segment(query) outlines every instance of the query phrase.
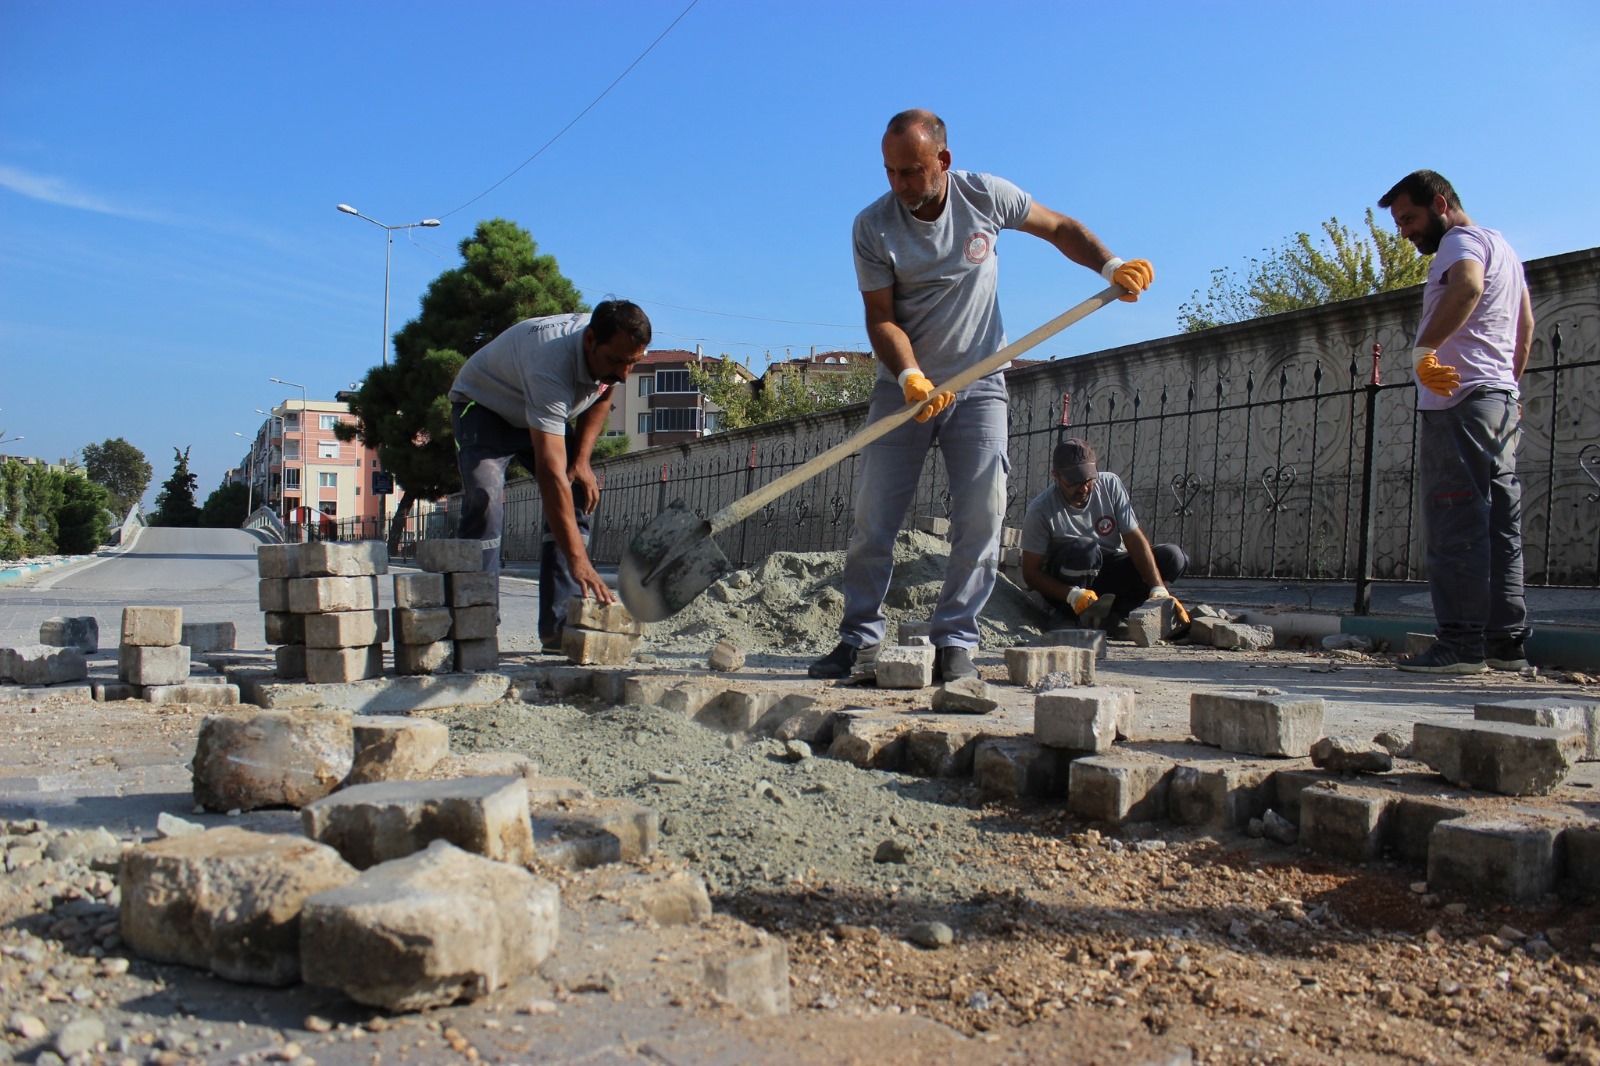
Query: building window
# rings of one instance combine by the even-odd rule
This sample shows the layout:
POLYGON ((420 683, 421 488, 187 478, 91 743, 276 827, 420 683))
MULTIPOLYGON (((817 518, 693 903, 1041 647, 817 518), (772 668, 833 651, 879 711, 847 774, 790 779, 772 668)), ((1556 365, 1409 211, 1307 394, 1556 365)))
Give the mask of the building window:
POLYGON ((321 513, 330 517, 337 517, 337 503, 334 501, 323 501, 318 505, 321 513))
POLYGON ((317 442, 318 446, 318 459, 333 460, 339 459, 339 442, 335 440, 334 441, 322 440, 317 442))
POLYGON ((642 374, 637 377, 638 387, 638 395, 645 398, 653 393, 655 380, 654 375, 648 374, 642 374))
POLYGON ((718 431, 721 427, 721 422, 722 412, 706 411, 704 423, 706 433, 710 434, 718 431))
POLYGON ((322 414, 318 416, 320 429, 324 431, 331 432, 340 424, 339 416, 335 414, 322 414))
POLYGON ((668 408, 666 409, 657 409, 654 413, 653 431, 657 433, 682 432, 691 432, 700 430, 700 408, 668 408))
POLYGON ((283 450, 283 459, 297 462, 300 458, 300 442, 297 438, 296 440, 285 440, 283 450))
POLYGON ((682 393, 695 391, 691 384, 689 370, 659 370, 655 376, 655 391, 659 393, 682 393))
POLYGON ((285 468, 284 473, 284 487, 298 491, 300 487, 300 479, 301 471, 297 466, 292 468, 285 468))
POLYGON ((643 435, 647 435, 652 432, 652 418, 650 413, 642 413, 638 415, 638 427, 637 432, 643 435))
POLYGON ((285 432, 299 432, 299 413, 285 413, 282 417, 283 428, 285 432))
POLYGON ((318 484, 320 488, 337 488, 337 472, 318 472, 318 484))

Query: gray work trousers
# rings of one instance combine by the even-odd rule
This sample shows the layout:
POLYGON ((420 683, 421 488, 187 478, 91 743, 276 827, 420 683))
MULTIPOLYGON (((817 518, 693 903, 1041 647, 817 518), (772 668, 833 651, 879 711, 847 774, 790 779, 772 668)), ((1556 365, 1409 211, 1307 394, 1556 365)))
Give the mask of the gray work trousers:
POLYGON ((1521 485, 1516 475, 1515 454, 1520 432, 1517 398, 1505 390, 1480 388, 1449 409, 1420 411, 1419 482, 1426 539, 1426 562, 1439 642, 1462 657, 1482 658, 1487 642, 1522 640, 1528 635, 1521 529, 1521 485))
MULTIPOLYGON (((853 522, 843 578, 844 612, 839 631, 843 642, 859 647, 882 642, 887 631, 883 603, 892 579, 894 540, 920 480, 924 459, 937 438, 951 490, 950 564, 930 622, 932 643, 937 647, 978 647, 978 616, 993 591, 998 575, 1000 538, 1007 496, 1007 397, 1003 378, 996 373, 963 390, 944 412, 925 423, 907 422, 862 449, 853 522)), ((894 381, 878 380, 871 398, 868 421, 879 419, 904 406, 903 391, 894 381)))

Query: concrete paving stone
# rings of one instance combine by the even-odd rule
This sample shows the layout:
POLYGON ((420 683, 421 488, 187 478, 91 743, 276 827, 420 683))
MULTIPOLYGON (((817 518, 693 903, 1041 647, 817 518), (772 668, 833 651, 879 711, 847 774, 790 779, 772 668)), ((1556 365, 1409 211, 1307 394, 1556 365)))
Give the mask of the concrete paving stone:
POLYGON ((1586 748, 1586 737, 1578 733, 1540 727, 1476 720, 1469 722, 1417 722, 1413 728, 1413 757, 1433 768, 1453 784, 1509 795, 1547 795, 1562 784, 1586 748))
POLYGON ((1068 793, 1070 756, 1068 752, 1040 744, 1032 737, 988 737, 978 742, 974 752, 973 783, 986 795, 1005 798, 1062 796, 1068 793))
POLYGON ((483 542, 474 540, 446 539, 425 539, 417 543, 414 562, 422 570, 433 573, 475 572, 484 570, 483 542))
POLYGON ((1581 761, 1600 761, 1600 701, 1553 697, 1540 699, 1499 701, 1474 705, 1475 720, 1501 722, 1579 732, 1585 736, 1586 747, 1581 761))
POLYGON ((190 649, 183 645, 151 646, 125 644, 119 647, 118 660, 118 675, 120 680, 144 686, 177 684, 185 681, 190 677, 191 659, 190 649))
POLYGON ((497 575, 486 572, 459 572, 445 575, 447 605, 456 608, 480 606, 496 606, 498 602, 498 586, 497 575))
POLYGON ((1313 743, 1323 735, 1324 702, 1321 698, 1247 691, 1192 692, 1190 704, 1190 726, 1192 734, 1203 743, 1241 754, 1289 757, 1307 757, 1313 743))
POLYGON ((1426 881, 1433 892, 1488 895, 1518 903, 1534 903, 1553 889, 1557 876, 1557 842, 1560 831, 1552 825, 1537 824, 1495 815, 1477 815, 1438 822, 1431 831, 1426 881))
POLYGON ((308 984, 338 989, 357 1002, 389 1011, 416 1011, 481 998, 514 981, 532 975, 553 950, 560 935, 560 895, 556 885, 515 866, 488 860, 436 839, 425 851, 370 868, 349 884, 308 897, 302 910, 300 928, 303 976, 308 984))
POLYGON ((592 668, 567 665, 544 666, 508 671, 511 682, 511 693, 514 698, 526 703, 541 703, 553 698, 563 700, 576 696, 593 695, 593 681, 597 671, 592 668))
POLYGON ((288 592, 288 579, 280 578, 261 578, 258 585, 258 606, 261 611, 286 613, 290 612, 288 592))
POLYGON ((382 575, 388 572, 388 557, 387 546, 383 541, 368 540, 351 542, 311 542, 301 546, 299 559, 301 576, 309 577, 326 576, 365 576, 382 575))
POLYGON ((591 597, 574 596, 568 602, 567 625, 600 632, 617 633, 632 636, 641 636, 645 633, 643 624, 637 621, 622 603, 615 601, 606 605, 591 597))
POLYGON ((39 643, 20 646, 12 649, 8 671, 12 679, 19 684, 30 686, 54 685, 86 680, 89 675, 87 663, 83 652, 74 646, 58 646, 39 643))
POLYGON ((916 638, 923 638, 931 642, 931 622, 907 620, 897 624, 896 643, 900 645, 911 645, 917 643, 916 638))
POLYGON ((393 577, 393 598, 397 608, 419 609, 447 607, 447 599, 445 575, 434 573, 396 573, 393 577))
POLYGON ((753 930, 748 943, 721 949, 706 959, 704 965, 704 983, 718 996, 755 1017, 764 1017, 789 1013, 790 1006, 790 986, 786 945, 781 939, 753 930))
POLYGON ((1068 774, 1068 807, 1071 812, 1085 818, 1117 825, 1164 820, 1168 814, 1168 798, 1170 779, 1175 764, 1172 760, 1128 753, 1110 753, 1071 760, 1068 774))
POLYGON ((282 679, 298 679, 306 677, 306 646, 302 643, 280 645, 274 649, 275 676, 282 679))
POLYGON ((531 824, 535 848, 541 859, 563 869, 582 869, 614 862, 633 862, 655 853, 659 845, 659 813, 653 809, 627 800, 611 798, 565 800, 531 809, 531 824))
POLYGON ((389 614, 381 610, 356 610, 352 611, 335 611, 299 616, 304 619, 304 642, 308 648, 357 648, 389 642, 390 636, 389 614))
POLYGON ((915 526, 919 531, 940 537, 948 537, 950 532, 950 518, 939 516, 922 515, 915 518, 915 526))
POLYGON ((1105 660, 1108 655, 1108 644, 1103 631, 1085 628, 1067 627, 1044 631, 1037 642, 1038 647, 1075 647, 1087 649, 1096 661, 1105 660))
POLYGON ((778 704, 781 698, 778 693, 770 690, 749 691, 725 690, 703 704, 691 717, 701 725, 723 732, 741 734, 750 732, 759 720, 778 704))
POLYGON ((994 689, 979 677, 968 677, 946 682, 936 689, 930 702, 934 714, 960 714, 987 715, 999 708, 999 699, 994 689))
POLYGON ((141 693, 145 700, 155 705, 186 704, 208 706, 238 706, 240 702, 240 691, 236 685, 228 684, 191 683, 185 684, 144 686, 141 693))
POLYGON ((96 701, 103 702, 111 702, 123 700, 143 699, 143 687, 126 682, 96 682, 91 685, 91 690, 96 701))
POLYGON ((499 645, 497 636, 492 634, 487 637, 479 639, 458 639, 454 641, 456 671, 463 673, 478 673, 491 672, 497 669, 499 664, 499 645))
POLYGON ((679 680, 661 692, 654 704, 679 714, 692 717, 719 698, 726 690, 720 686, 712 684, 702 684, 691 681, 679 680))
POLYGON ((562 777, 547 777, 535 775, 522 777, 528 793, 530 809, 551 806, 564 801, 592 798, 592 794, 588 788, 575 780, 562 777))
POLYGON ((12 681, 16 662, 16 653, 14 647, 0 647, 0 681, 12 681))
POLYGON ((282 681, 258 684, 253 700, 262 707, 278 709, 305 708, 338 708, 366 714, 400 714, 423 710, 439 710, 496 703, 510 691, 510 679, 499 673, 454 674, 379 678, 342 684, 316 684, 282 681))
POLYGON ((1082 752, 1102 753, 1111 749, 1118 732, 1118 724, 1131 719, 1135 695, 1132 689, 1097 686, 1083 686, 1070 689, 1042 692, 1036 695, 1034 703, 1034 735, 1041 744, 1082 752))
POLYGON ((456 641, 478 640, 494 637, 498 629, 498 611, 494 605, 450 608, 453 621, 451 635, 456 641))
POLYGON ((744 651, 731 641, 725 640, 719 642, 709 651, 707 659, 707 668, 715 672, 733 672, 743 668, 746 661, 744 651))
POLYGON ((620 666, 629 663, 640 640, 638 636, 581 629, 569 625, 562 630, 562 650, 571 662, 581 665, 601 665, 620 666))
POLYGON ((273 807, 300 808, 332 792, 348 777, 353 759, 353 733, 349 712, 319 709, 286 711, 261 710, 208 715, 202 720, 191 769, 195 802, 212 811, 249 810, 273 807))
POLYGON ((306 805, 300 812, 305 835, 335 849, 351 865, 361 870, 418 852, 437 840, 444 840, 465 851, 517 866, 532 861, 535 840, 530 832, 528 797, 520 775, 432 780, 384 781, 353 785, 306 805))
POLYGON ((1475 812, 1467 801, 1446 798, 1417 796, 1399 796, 1392 809, 1391 844, 1397 857, 1409 864, 1426 867, 1432 830, 1439 822, 1466 816, 1475 812))
POLYGON ((1216 617, 1203 616, 1192 614, 1188 640, 1190 644, 1213 648, 1215 629, 1220 625, 1225 624, 1224 620, 1216 617))
POLYGON ((121 893, 118 933, 139 957, 159 963, 177 963, 209 971, 232 981, 273 986, 290 986, 301 978, 300 917, 307 897, 353 881, 358 874, 331 849, 294 835, 255 833, 231 826, 136 845, 122 854, 118 876, 121 893))
POLYGON ((1065 673, 1072 677, 1076 685, 1093 685, 1095 681, 1095 654, 1083 647, 1058 645, 1045 647, 1016 647, 1003 650, 1003 657, 1011 683, 1025 687, 1032 687, 1048 674, 1065 673))
POLYGON ((988 731, 966 722, 930 722, 910 729, 904 735, 904 768, 906 772, 929 777, 971 777, 975 750, 978 742, 992 734, 988 731))
POLYGON ((449 729, 441 722, 429 718, 393 715, 364 715, 352 718, 353 740, 353 762, 346 784, 353 785, 382 781, 418 779, 427 774, 449 753, 449 729))
MULTIPOLYGON (((1171 818, 1176 824, 1216 828, 1242 828, 1253 818, 1259 818, 1274 800, 1275 792, 1272 783, 1273 768, 1257 765, 1208 761, 1203 763, 1178 763, 1172 773, 1169 786, 1169 809, 1171 818)), ((1304 797, 1302 793, 1302 818, 1304 814, 1304 797)))
POLYGON ((282 611, 268 611, 263 613, 264 642, 269 645, 296 644, 305 644, 304 620, 308 616, 282 611))
POLYGON ((455 642, 448 640, 441 640, 429 643, 397 643, 393 646, 396 674, 412 676, 442 674, 455 672, 455 642))
POLYGON ((357 577, 303 577, 288 580, 288 610, 294 613, 307 614, 341 611, 369 611, 378 608, 377 577, 357 577))
POLYGON ((835 718, 832 739, 828 749, 828 755, 864 768, 888 770, 900 770, 904 764, 906 743, 905 738, 906 724, 902 716, 872 713, 859 715, 842 715, 835 718))
POLYGON ((1565 854, 1565 876, 1580 898, 1591 899, 1600 894, 1600 822, 1584 825, 1567 827, 1562 831, 1561 844, 1565 854))
POLYGON ((1149 647, 1169 638, 1179 625, 1175 601, 1170 598, 1148 601, 1132 611, 1127 615, 1128 636, 1136 646, 1149 647))
POLYGON ((898 645, 880 647, 875 662, 877 687, 887 689, 920 689, 932 684, 936 651, 932 646, 898 645))
POLYGON ((363 647, 343 647, 323 648, 306 646, 305 655, 306 679, 313 684, 343 683, 380 677, 384 670, 384 650, 382 644, 373 644, 363 647))
MULTIPOLYGON (((834 723, 838 712, 824 706, 816 698, 792 694, 782 698, 772 710, 756 723, 752 731, 786 742, 795 740, 802 741, 819 750, 824 750, 832 743, 834 723)), ((858 713, 865 713, 858 709, 854 709, 858 713)))
POLYGON ((237 647, 237 630, 234 621, 216 621, 214 622, 187 622, 182 625, 180 643, 191 648, 191 655, 196 657, 222 651, 230 651, 237 647))
POLYGON ((301 544, 263 544, 257 547, 258 571, 258 578, 280 580, 304 576, 299 564, 301 544))
POLYGON ((451 610, 445 607, 415 608, 396 607, 392 609, 392 623, 391 632, 396 643, 415 644, 430 644, 447 640, 450 636, 453 619, 451 610))
POLYGON ((1301 792, 1299 843, 1314 852, 1356 863, 1371 862, 1381 857, 1392 836, 1393 811, 1399 796, 1383 790, 1324 784, 1301 792))
POLYGON ((58 647, 72 647, 85 654, 93 654, 99 650, 99 631, 98 620, 93 616, 56 616, 47 619, 39 625, 38 643, 58 647))
POLYGON ((1282 816, 1298 824, 1300 817, 1300 807, 1301 797, 1305 789, 1327 782, 1337 782, 1340 775, 1325 771, 1287 767, 1273 770, 1273 808, 1282 816))
POLYGON ((1211 627, 1212 646, 1224 650, 1242 650, 1246 651, 1265 650, 1271 648, 1275 641, 1274 631, 1266 626, 1237 623, 1223 623, 1211 627))
POLYGON ((591 898, 604 897, 618 902, 635 920, 663 927, 697 925, 710 920, 713 910, 706 883, 699 875, 684 869, 637 870, 623 867, 608 867, 592 871, 583 881, 583 891, 591 898))
POLYGON ((122 611, 120 644, 153 647, 174 646, 181 644, 182 618, 182 609, 177 607, 127 606, 122 611))
POLYGON ((654 672, 645 674, 629 675, 624 682, 624 693, 622 703, 627 705, 660 706, 665 693, 675 685, 683 683, 682 675, 660 672, 654 672))

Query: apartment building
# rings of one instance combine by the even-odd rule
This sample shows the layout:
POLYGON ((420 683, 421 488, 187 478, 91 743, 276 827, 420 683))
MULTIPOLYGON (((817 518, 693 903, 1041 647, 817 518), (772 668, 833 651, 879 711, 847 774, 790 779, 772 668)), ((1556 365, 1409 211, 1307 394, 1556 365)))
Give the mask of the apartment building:
MULTIPOLYGON (((344 401, 287 399, 272 408, 261 427, 243 464, 249 483, 258 500, 283 516, 295 515, 297 507, 307 507, 333 518, 381 518, 387 515, 386 496, 375 494, 380 472, 376 452, 358 441, 339 441, 334 426, 356 422, 344 401)), ((391 495, 398 487, 389 485, 391 495)))
MULTIPOLYGON (((683 350, 648 351, 635 367, 626 381, 616 390, 606 435, 626 435, 630 441, 630 451, 695 439, 718 430, 722 409, 699 392, 691 382, 689 368, 702 357, 700 353, 683 350)), ((748 370, 740 366, 739 371, 745 378, 754 380, 748 370)))

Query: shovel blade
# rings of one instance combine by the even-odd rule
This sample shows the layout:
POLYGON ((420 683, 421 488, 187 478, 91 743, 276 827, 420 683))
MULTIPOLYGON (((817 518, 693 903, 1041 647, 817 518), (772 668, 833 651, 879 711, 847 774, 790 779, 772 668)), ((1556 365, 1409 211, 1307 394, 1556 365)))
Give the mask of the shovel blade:
POLYGON ((644 622, 660 621, 680 611, 733 567, 711 537, 709 522, 695 515, 681 500, 677 500, 632 538, 619 563, 619 589, 622 601, 635 618, 644 622))

